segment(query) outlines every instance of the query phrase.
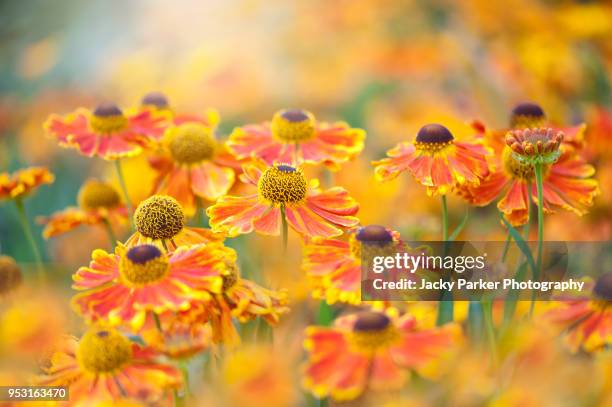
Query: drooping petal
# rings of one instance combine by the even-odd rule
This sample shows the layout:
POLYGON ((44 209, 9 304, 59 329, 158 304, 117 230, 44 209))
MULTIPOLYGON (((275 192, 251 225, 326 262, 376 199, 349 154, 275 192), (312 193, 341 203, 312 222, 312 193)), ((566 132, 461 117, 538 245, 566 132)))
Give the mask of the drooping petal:
POLYGON ((222 196, 227 194, 234 182, 235 173, 232 169, 219 166, 209 161, 205 161, 195 166, 191 170, 191 175, 192 189, 195 194, 200 196, 209 201, 215 201, 222 196))

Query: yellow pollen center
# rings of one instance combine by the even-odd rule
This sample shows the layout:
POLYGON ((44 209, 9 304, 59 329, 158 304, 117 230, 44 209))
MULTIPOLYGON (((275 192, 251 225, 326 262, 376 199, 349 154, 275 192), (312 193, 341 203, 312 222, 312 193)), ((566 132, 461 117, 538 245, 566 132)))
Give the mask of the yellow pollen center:
POLYGON ((77 358, 83 368, 90 372, 95 374, 108 373, 115 371, 127 363, 132 358, 132 348, 128 339, 115 330, 111 329, 94 329, 85 333, 81 339, 77 351, 77 358))
POLYGON ((308 184, 302 170, 298 168, 297 169, 286 165, 278 165, 267 169, 262 175, 258 183, 258 191, 260 197, 275 204, 293 204, 301 202, 307 196, 308 184))
POLYGON ((455 142, 452 140, 444 142, 421 142, 415 141, 414 144, 416 149, 421 152, 425 153, 429 153, 431 154, 439 152, 447 147, 452 145, 455 142))
POLYGON ((168 134, 169 138, 169 149, 174 160, 182 164, 192 164, 213 158, 216 147, 216 142, 209 127, 203 125, 198 123, 187 123, 175 128, 170 129, 168 134))
POLYGON ((149 284, 155 283, 161 280, 167 275, 170 268, 168 259, 166 255, 160 252, 158 256, 150 258, 145 261, 134 261, 129 258, 129 255, 123 256, 120 261, 119 270, 120 274, 124 281, 134 286, 143 286, 149 284))
POLYGON ((96 134, 105 135, 112 135, 120 132, 124 130, 128 127, 128 119, 123 114, 103 115, 91 114, 89 122, 91 128, 96 134))
POLYGON ((511 127, 514 129, 535 128, 543 126, 547 119, 543 116, 518 115, 513 115, 511 118, 511 127))
POLYGON ((111 208, 117 207, 121 202, 119 194, 113 187, 106 183, 95 180, 88 180, 83 185, 79 191, 78 198, 79 206, 84 209, 111 208))
POLYGON ((350 345, 354 347, 355 350, 362 353, 371 354, 377 351, 377 350, 387 348, 392 345, 400 339, 400 334, 396 327, 391 323, 383 329, 378 329, 358 331, 354 331, 350 333, 349 340, 350 345))
POLYGON ((313 114, 307 111, 299 109, 288 109, 277 112, 274 116, 271 123, 271 129, 273 137, 280 141, 287 143, 299 143, 310 139, 315 136, 315 118, 313 114))
POLYGON ((226 268, 227 274, 222 276, 223 282, 223 291, 227 291, 237 283, 239 278, 239 272, 237 264, 234 262, 225 261, 226 268))
POLYGON ((140 203, 134 214, 134 221, 136 228, 143 236, 155 239, 170 239, 179 233, 183 229, 185 222, 184 214, 181 205, 173 198, 169 196, 159 195, 155 195, 140 203))

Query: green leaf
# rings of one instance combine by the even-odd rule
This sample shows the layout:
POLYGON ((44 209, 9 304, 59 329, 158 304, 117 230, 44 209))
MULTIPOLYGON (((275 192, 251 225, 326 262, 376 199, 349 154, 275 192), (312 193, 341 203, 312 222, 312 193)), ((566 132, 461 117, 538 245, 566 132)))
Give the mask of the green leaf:
POLYGON ((537 268, 531 252, 527 244, 523 238, 517 230, 506 220, 502 213, 501 219, 508 229, 512 237, 517 244, 519 248, 526 258, 532 271, 532 274, 535 279, 539 279, 538 272, 537 268))
POLYGON ((467 223, 469 216, 469 209, 466 209, 466 212, 461 222, 460 223, 449 237, 448 241, 454 241, 467 223))

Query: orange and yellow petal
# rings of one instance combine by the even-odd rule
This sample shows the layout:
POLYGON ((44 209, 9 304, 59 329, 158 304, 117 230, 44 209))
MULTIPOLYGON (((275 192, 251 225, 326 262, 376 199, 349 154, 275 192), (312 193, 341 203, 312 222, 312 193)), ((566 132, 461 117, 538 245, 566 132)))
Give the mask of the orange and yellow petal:
POLYGON ((50 184, 54 182, 55 178, 53 174, 45 167, 29 167, 17 171, 11 174, 7 173, 0 173, 0 199, 13 199, 22 197, 28 195, 40 186, 46 184, 50 184))
POLYGON ((191 170, 191 185, 193 193, 209 201, 215 201, 227 193, 234 183, 235 175, 233 169, 220 166, 212 162, 205 161, 195 166, 191 170))

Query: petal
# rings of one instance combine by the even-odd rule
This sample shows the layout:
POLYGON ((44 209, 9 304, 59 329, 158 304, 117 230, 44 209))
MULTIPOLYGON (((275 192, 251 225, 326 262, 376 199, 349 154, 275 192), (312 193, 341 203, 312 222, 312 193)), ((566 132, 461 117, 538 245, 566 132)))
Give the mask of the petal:
POLYGON ((216 232, 222 232, 226 233, 230 236, 252 232, 254 228, 254 222, 265 214, 270 205, 259 201, 257 195, 242 197, 226 196, 219 199, 216 204, 208 208, 207 212, 212 229, 216 232))
POLYGON ((227 193, 233 184, 235 175, 232 169, 219 166, 211 162, 205 161, 191 169, 191 179, 193 192, 209 201, 215 201, 219 198, 227 193))

